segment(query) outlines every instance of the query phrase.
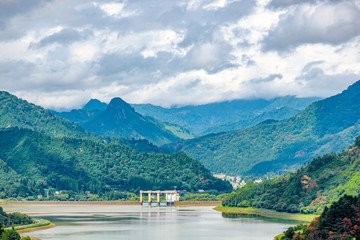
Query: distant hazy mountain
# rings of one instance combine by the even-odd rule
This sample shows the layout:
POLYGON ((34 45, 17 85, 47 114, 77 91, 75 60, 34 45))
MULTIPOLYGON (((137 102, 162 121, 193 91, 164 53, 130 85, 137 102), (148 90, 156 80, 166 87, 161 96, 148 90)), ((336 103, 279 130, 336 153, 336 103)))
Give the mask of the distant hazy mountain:
POLYGON ((340 94, 314 103, 295 116, 285 120, 277 122, 270 122, 263 124, 259 124, 250 128, 218 134, 213 134, 171 145, 171 147, 177 151, 184 151, 194 158, 199 160, 209 169, 214 172, 232 174, 232 175, 243 174, 247 175, 252 174, 265 174, 271 172, 283 172, 294 168, 318 155, 344 148, 354 140, 355 136, 360 135, 360 81, 358 81, 340 94))
POLYGON ((283 120, 291 117, 295 115, 300 112, 300 110, 294 109, 287 107, 279 107, 281 108, 276 108, 256 116, 254 116, 254 118, 250 120, 243 120, 216 126, 208 129, 204 131, 204 134, 217 133, 230 131, 235 130, 244 129, 258 124, 263 122, 267 120, 283 120))
POLYGON ((96 99, 92 99, 81 109, 85 110, 92 111, 96 110, 103 111, 107 108, 107 104, 96 99))
POLYGON ((264 120, 267 114, 270 119, 282 120, 294 115, 300 110, 302 110, 313 102, 319 100, 319 98, 297 98, 293 96, 286 96, 267 100, 263 99, 245 100, 237 100, 194 106, 188 106, 176 108, 164 108, 148 104, 132 104, 135 110, 141 114, 146 116, 150 116, 159 120, 172 123, 177 124, 189 130, 198 136, 210 133, 215 133, 225 131, 236 130, 255 125, 264 120), (283 108, 281 111, 277 110, 283 108))
POLYGON ((112 136, 120 136, 140 139, 144 138, 159 145, 183 140, 165 127, 167 125, 154 119, 147 117, 145 117, 138 113, 127 103, 120 98, 114 98, 110 102, 105 111, 101 112, 98 116, 82 124, 83 127, 90 131, 95 132, 101 135, 112 136))
POLYGON ((92 99, 81 109, 74 109, 69 112, 59 112, 53 111, 54 114, 61 117, 65 118, 73 122, 81 125, 82 124, 98 116, 101 112, 105 110, 107 106, 107 104, 100 101, 96 99, 92 99))

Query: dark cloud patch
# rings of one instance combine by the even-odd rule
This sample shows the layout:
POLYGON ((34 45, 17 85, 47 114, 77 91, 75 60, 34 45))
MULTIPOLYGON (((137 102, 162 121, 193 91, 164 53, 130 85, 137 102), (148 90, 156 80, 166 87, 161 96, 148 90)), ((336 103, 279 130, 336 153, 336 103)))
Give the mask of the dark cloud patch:
POLYGON ((92 31, 90 30, 80 30, 82 31, 67 28, 62 30, 61 31, 44 38, 39 41, 40 42, 30 44, 31 49, 32 48, 40 48, 56 43, 64 45, 68 45, 74 42, 81 41, 86 39, 91 36, 92 36, 92 31))
POLYGON ((174 57, 168 52, 160 52, 154 57, 148 57, 146 58, 140 54, 122 55, 118 53, 105 54, 98 62, 98 68, 97 75, 105 82, 110 82, 115 81, 122 85, 140 85, 148 83, 155 83, 160 80, 160 77, 170 76, 182 70, 181 66, 177 68, 172 62, 174 57))
POLYGON ((282 79, 283 77, 283 75, 279 74, 272 74, 264 78, 259 78, 250 80, 249 82, 252 83, 268 83, 274 81, 276 79, 282 79))
POLYGON ((278 25, 273 29, 269 33, 264 39, 263 44, 263 50, 266 51, 274 50, 279 51, 288 51, 295 48, 300 45, 305 44, 309 44, 322 43, 334 45, 340 44, 360 35, 360 8, 353 2, 346 1, 331 5, 322 4, 314 6, 304 5, 298 6, 281 16, 278 25))
POLYGON ((286 8, 292 5, 303 4, 308 3, 312 4, 316 4, 322 2, 333 3, 337 3, 341 1, 349 1, 347 0, 273 0, 267 5, 271 8, 286 8))
POLYGON ((27 1, 17 0, 4 0, 0 1, 0 28, 4 28, 6 27, 6 23, 13 17, 17 15, 24 14, 32 10, 37 7, 38 7, 47 2, 51 2, 48 0, 31 0, 27 1))
POLYGON ((315 0, 274 0, 270 2, 268 6, 271 7, 276 8, 280 8, 287 7, 293 5, 307 3, 314 3, 317 1, 315 0))

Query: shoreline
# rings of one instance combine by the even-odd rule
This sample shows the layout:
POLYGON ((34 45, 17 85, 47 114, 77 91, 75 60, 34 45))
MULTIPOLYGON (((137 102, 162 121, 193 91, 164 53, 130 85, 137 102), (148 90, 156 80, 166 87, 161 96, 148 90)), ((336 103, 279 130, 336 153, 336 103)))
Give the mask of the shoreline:
MULTIPOLYGON (((112 205, 131 206, 135 206, 140 205, 140 201, 9 201, 5 200, 7 201, 0 202, 0 206, 3 205, 112 205)), ((182 201, 178 202, 175 202, 174 206, 217 206, 221 205, 221 201, 182 201)))
POLYGON ((310 222, 316 217, 318 217, 318 215, 308 214, 303 214, 297 213, 299 214, 284 213, 270 210, 251 208, 245 208, 225 207, 216 207, 213 209, 221 213, 230 214, 231 214, 254 215, 273 218, 286 219, 299 221, 306 222, 310 222))

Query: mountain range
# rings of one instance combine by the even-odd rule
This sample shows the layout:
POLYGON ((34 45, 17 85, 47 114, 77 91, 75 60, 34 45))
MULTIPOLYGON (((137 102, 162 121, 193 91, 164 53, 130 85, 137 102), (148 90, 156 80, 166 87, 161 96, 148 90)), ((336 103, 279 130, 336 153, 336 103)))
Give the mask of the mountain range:
POLYGON ((280 174, 297 168, 306 162, 319 155, 344 148, 352 142, 360 133, 360 80, 341 93, 329 98, 315 102, 296 115, 288 119, 280 121, 266 121, 250 128, 205 136, 169 145, 168 149, 176 151, 184 151, 192 157, 199 160, 211 171, 217 173, 224 173, 232 175, 248 175, 280 174))
POLYGON ((168 123, 162 122, 150 117, 146 117, 138 113, 127 103, 120 98, 113 98, 108 105, 95 99, 90 100, 82 109, 74 110, 67 112, 53 112, 57 115, 68 119, 78 124, 89 131, 102 135, 114 137, 115 136, 125 137, 131 139, 146 139, 155 144, 158 145, 181 141, 181 140, 193 138, 193 135, 185 129, 177 125, 168 123))
POLYGON ((165 108, 148 104, 131 104, 136 111, 143 115, 152 117, 161 121, 173 123, 181 126, 198 136, 205 135, 205 134, 222 132, 241 129, 253 126, 269 118, 277 120, 282 120, 293 116, 313 102, 319 100, 319 98, 298 98, 294 96, 286 96, 268 100, 264 99, 236 100, 193 106, 192 105, 180 107, 165 108))
POLYGON ((144 140, 132 140, 116 137, 117 138, 104 137, 88 131, 68 120, 55 115, 51 112, 5 92, 0 92, 1 113, 0 118, 0 198, 35 196, 39 194, 45 195, 48 189, 65 190, 80 193, 88 191, 102 195, 109 192, 124 191, 136 192, 140 189, 169 189, 175 186, 179 189, 194 191, 201 189, 221 191, 228 191, 232 189, 230 184, 214 177, 197 161, 190 158, 184 153, 172 154, 165 154, 163 150, 144 140))
POLYGON ((56 115, 68 119, 90 131, 103 135, 110 136, 119 136, 138 139, 146 139, 155 144, 160 145, 171 143, 194 138, 194 134, 186 129, 191 129, 194 133, 202 135, 210 133, 222 132, 241 129, 258 124, 268 119, 280 120, 288 118, 294 115, 318 98, 297 98, 293 96, 288 96, 267 100, 262 99, 248 100, 238 100, 194 106, 176 107, 168 109, 148 104, 128 104, 120 98, 113 98, 108 105, 96 99, 92 99, 81 109, 74 109, 69 112, 60 112, 52 111, 56 115))

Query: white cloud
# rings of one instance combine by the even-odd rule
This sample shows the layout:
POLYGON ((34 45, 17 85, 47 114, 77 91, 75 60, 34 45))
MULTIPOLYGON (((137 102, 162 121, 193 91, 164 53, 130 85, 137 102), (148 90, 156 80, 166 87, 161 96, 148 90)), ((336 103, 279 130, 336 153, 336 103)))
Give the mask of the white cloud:
POLYGON ((360 18, 359 1, 339 1, 325 0, 321 1, 273 0, 173 0, 107 1, 63 0, 41 1, 31 4, 24 0, 16 0, 13 5, 4 5, 0 12, 0 88, 48 108, 67 109, 79 107, 91 98, 98 98, 103 101, 109 101, 113 97, 121 97, 130 102, 149 102, 165 106, 191 104, 199 104, 238 98, 267 98, 291 94, 301 96, 329 96, 342 90, 360 78, 360 18))

